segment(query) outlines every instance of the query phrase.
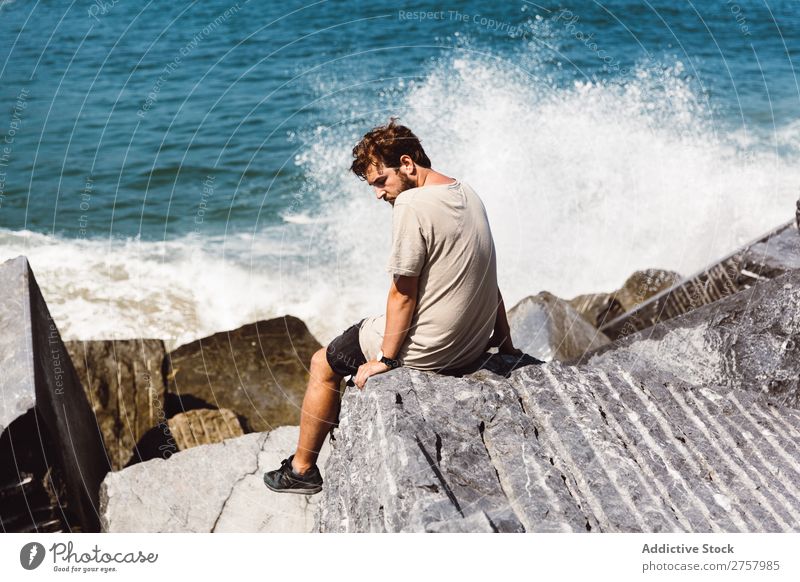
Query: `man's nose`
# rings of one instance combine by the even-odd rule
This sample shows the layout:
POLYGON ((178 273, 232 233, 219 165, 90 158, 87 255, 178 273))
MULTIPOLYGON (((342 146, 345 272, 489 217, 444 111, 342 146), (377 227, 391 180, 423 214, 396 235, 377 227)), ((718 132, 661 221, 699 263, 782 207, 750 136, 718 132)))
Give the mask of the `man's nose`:
POLYGON ((378 199, 382 199, 384 196, 386 192, 385 189, 379 188, 377 188, 376 191, 376 196, 378 199))

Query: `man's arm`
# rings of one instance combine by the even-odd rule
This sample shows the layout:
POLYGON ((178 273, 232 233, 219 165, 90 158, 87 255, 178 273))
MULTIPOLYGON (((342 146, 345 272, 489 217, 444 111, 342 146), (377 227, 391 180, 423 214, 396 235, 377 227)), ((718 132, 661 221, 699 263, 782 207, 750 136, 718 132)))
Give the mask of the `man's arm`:
MULTIPOLYGON (((395 359, 399 353, 407 334, 416 307, 418 287, 418 277, 395 275, 387 298, 386 323, 382 347, 383 355, 390 359, 395 359)), ((388 371, 388 366, 378 361, 374 360, 360 366, 354 382, 358 388, 363 388, 368 378, 374 375, 388 371)))
POLYGON ((396 275, 393 280, 387 300, 385 332, 382 347, 384 356, 395 360, 407 335, 417 302, 418 282, 418 277, 396 275))
POLYGON ((502 295, 498 287, 498 297, 497 295, 498 304, 494 329, 493 334, 486 349, 493 347, 498 347, 500 354, 522 355, 522 351, 514 347, 511 336, 510 329, 502 295))

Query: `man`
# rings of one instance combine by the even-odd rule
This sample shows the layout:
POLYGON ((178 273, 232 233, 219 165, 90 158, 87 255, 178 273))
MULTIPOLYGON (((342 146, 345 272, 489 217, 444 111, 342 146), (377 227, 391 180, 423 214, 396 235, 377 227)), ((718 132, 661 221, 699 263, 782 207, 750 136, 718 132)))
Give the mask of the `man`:
POLYGON ((299 441, 295 454, 284 460, 280 468, 264 475, 265 484, 275 492, 311 494, 321 491, 322 479, 316 464, 319 450, 338 417, 341 379, 350 375, 359 389, 364 388, 368 378, 400 366, 433 371, 455 371, 472 363, 490 347, 498 347, 501 353, 522 355, 512 344, 503 300, 497 285, 495 249, 484 205, 468 185, 434 170, 418 139, 409 129, 392 121, 371 131, 354 147, 351 170, 373 188, 377 197, 392 205, 392 247, 387 269, 393 275, 385 315, 367 318, 351 327, 312 357, 309 382, 302 406, 299 441))

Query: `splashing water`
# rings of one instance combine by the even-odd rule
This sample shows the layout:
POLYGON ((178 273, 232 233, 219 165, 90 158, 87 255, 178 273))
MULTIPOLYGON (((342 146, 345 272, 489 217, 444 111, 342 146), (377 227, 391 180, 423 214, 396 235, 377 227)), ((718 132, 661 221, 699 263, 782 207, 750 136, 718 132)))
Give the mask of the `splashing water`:
POLYGON ((438 64, 418 83, 402 82, 386 99, 383 110, 354 119, 361 105, 340 92, 328 100, 332 119, 343 120, 307 135, 296 162, 306 176, 303 204, 284 213, 284 224, 226 237, 188 237, 160 242, 79 240, 0 230, 1 258, 27 254, 55 320, 66 338, 160 337, 176 344, 260 319, 289 313, 305 320, 314 334, 324 343, 360 317, 384 310, 388 280, 384 267, 390 241, 390 208, 348 172, 351 147, 365 130, 396 114, 419 135, 436 169, 470 183, 485 201, 497 246, 500 284, 509 307, 525 296, 546 290, 563 297, 617 288, 633 270, 655 266, 688 274, 791 217, 800 177, 797 127, 778 128, 779 147, 749 133, 724 127, 677 63, 667 69, 642 66, 616 82, 555 83, 535 67, 526 69, 511 61, 465 51, 438 64))

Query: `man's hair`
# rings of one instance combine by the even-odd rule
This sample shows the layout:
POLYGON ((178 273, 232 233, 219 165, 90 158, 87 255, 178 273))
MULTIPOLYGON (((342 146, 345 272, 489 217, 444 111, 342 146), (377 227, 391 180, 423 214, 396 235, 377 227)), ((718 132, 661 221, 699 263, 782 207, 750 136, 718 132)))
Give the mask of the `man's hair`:
POLYGON ((400 157, 407 154, 418 165, 425 168, 431 168, 431 163, 416 135, 409 128, 396 124, 396 118, 392 117, 387 125, 372 128, 352 150, 354 159, 351 166, 351 170, 362 179, 366 179, 367 168, 371 165, 388 167, 400 167, 400 157))

